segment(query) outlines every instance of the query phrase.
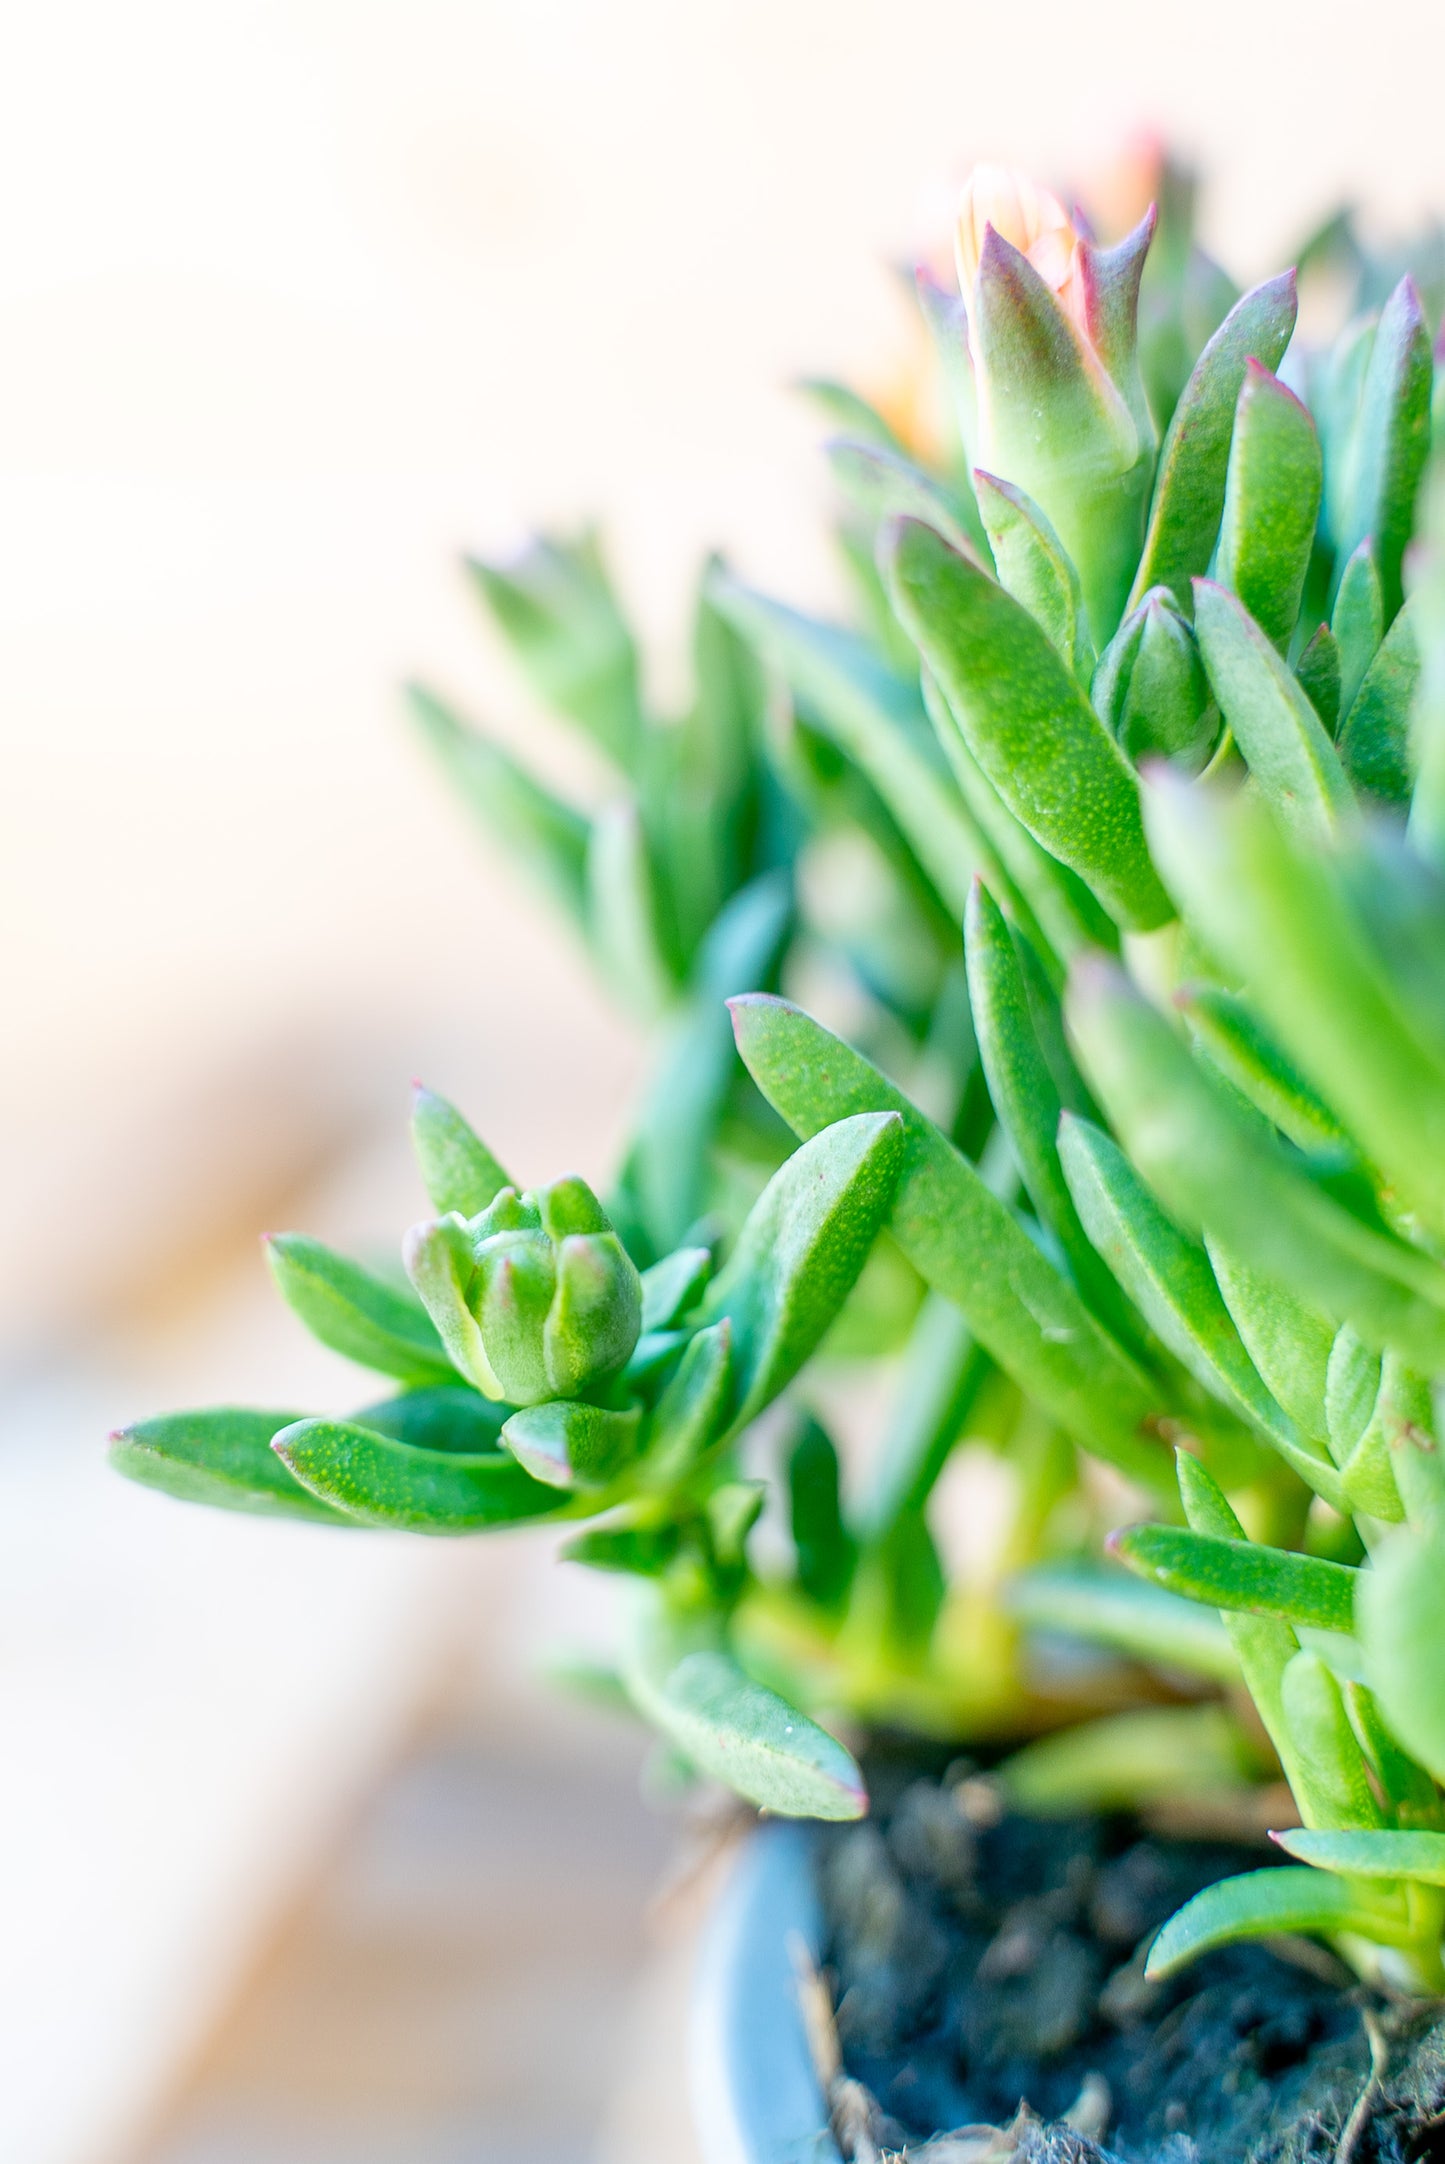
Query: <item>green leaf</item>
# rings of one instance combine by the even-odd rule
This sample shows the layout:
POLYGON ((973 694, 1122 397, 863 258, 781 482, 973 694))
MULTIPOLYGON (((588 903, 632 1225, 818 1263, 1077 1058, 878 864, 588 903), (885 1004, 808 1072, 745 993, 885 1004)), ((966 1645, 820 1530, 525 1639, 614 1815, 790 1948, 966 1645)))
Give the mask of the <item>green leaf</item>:
POLYGON ((1242 1939, 1283 1934, 1317 1934, 1327 1937, 1350 1932, 1374 1939, 1401 1936, 1401 1918, 1383 1907, 1377 1911, 1347 1880, 1307 1868, 1286 1867, 1254 1871, 1210 1885, 1173 1916, 1154 1939, 1144 1970, 1148 1980, 1166 1979, 1204 1953, 1242 1939))
POLYGON ((709 1649, 694 1650, 672 1659, 664 1639, 635 1654, 625 1676, 637 1709, 672 1741, 697 1768, 760 1807, 784 1816, 839 1820, 860 1818, 868 1807, 863 1778, 851 1756, 838 1741, 771 1690, 751 1679, 727 1652, 709 1649))
POLYGON ((956 918, 962 915, 972 872, 979 867, 981 839, 947 772, 918 705, 916 691, 881 664, 869 644, 856 634, 811 619, 729 580, 719 579, 711 589, 718 607, 750 639, 825 728, 832 741, 862 770, 895 820, 942 899, 956 918))
POLYGON ((287 1233, 268 1237, 265 1247, 274 1279, 288 1304, 321 1343, 366 1367, 407 1381, 452 1380, 452 1364, 425 1310, 415 1299, 378 1279, 360 1265, 303 1234, 287 1233))
POLYGON ((502 1187, 515 1184, 456 1108, 444 1098, 419 1083, 414 1088, 412 1112, 412 1140, 428 1196, 439 1214, 455 1213, 470 1219, 485 1210, 502 1187))
POLYGON ((838 1455, 830 1438, 818 1422, 810 1417, 806 1421, 787 1458, 790 1526, 795 1547, 798 1583, 807 1597, 825 1607, 837 1606, 846 1594, 856 1558, 856 1548, 845 1527, 841 1506, 838 1455))
POLYGON ((641 1274, 642 1302, 641 1330, 643 1334, 672 1327, 700 1298, 712 1270, 712 1251, 705 1247, 691 1246, 677 1249, 641 1274))
POLYGON ((1090 625, 1097 640, 1106 640, 1117 626, 1142 533, 1153 447, 1141 401, 1133 414, 1090 340, 1081 336, 1052 291, 1026 257, 991 227, 985 237, 971 302, 971 342, 984 395, 979 399, 979 441, 971 462, 1008 477, 1039 506, 1078 569, 1090 625))
POLYGON ((833 474, 849 500, 874 521, 905 513, 934 526, 952 545, 969 555, 973 551, 964 516, 950 489, 900 451, 837 438, 826 447, 833 474))
POLYGON ((1336 733, 1342 710, 1342 665, 1339 645, 1328 625, 1320 623, 1296 663, 1295 674, 1325 728, 1332 736, 1336 733))
POLYGON ((179 1499, 266 1516, 277 1516, 354 1526, 355 1520, 301 1487, 271 1448, 272 1437, 299 1418, 293 1413, 223 1407, 161 1416, 117 1431, 109 1439, 109 1463, 125 1477, 179 1499))
POLYGON ((1253 289, 1237 303, 1204 348, 1177 403, 1161 450, 1146 538, 1128 604, 1132 608, 1153 585, 1170 585, 1182 610, 1191 609, 1191 580, 1207 572, 1221 526, 1235 413, 1250 358, 1276 370, 1293 331, 1297 306, 1293 273, 1287 273, 1253 289))
POLYGON ((1247 798, 1227 802, 1159 773, 1146 793, 1146 816, 1154 851, 1187 921, 1241 981, 1282 1045, 1404 1200, 1438 1230, 1445 1230, 1445 1069, 1402 1018, 1400 994, 1334 862, 1304 839, 1287 834, 1247 798))
POLYGON ((1445 1886, 1445 1833, 1428 1831, 1399 1831, 1381 1828, 1308 1830, 1301 1828, 1272 1833, 1270 1837, 1299 1862, 1346 1877, 1389 1880, 1408 1879, 1424 1884, 1445 1886))
POLYGON ((1157 1336, 1210 1393, 1232 1407, 1323 1495, 1338 1507, 1344 1492, 1323 1452, 1301 1438, 1263 1382, 1222 1299, 1207 1253, 1168 1219, 1113 1140, 1094 1125, 1065 1114, 1059 1135, 1062 1166, 1088 1235, 1157 1336))
POLYGON ((408 701, 427 741, 460 799, 508 849, 516 853, 580 928, 586 925, 586 865, 590 824, 582 814, 540 784, 503 749, 471 729, 423 686, 409 686, 408 701))
POLYGON ((533 1479, 551 1488, 603 1488, 609 1485, 637 1455, 640 1417, 637 1409, 614 1410, 579 1401, 551 1400, 512 1412, 501 1432, 502 1442, 533 1479))
POLYGON ((1305 691, 1236 598, 1215 583, 1201 578, 1195 587, 1195 625, 1203 660, 1222 712, 1263 795, 1297 831, 1312 842, 1328 838, 1353 809, 1352 791, 1338 755, 1305 691))
POLYGON ((798 1135, 814 1135, 831 1121, 863 1111, 891 1110, 902 1116, 904 1147, 888 1223, 894 1237, 924 1278, 959 1307, 980 1343, 1084 1447, 1157 1490, 1168 1482, 1168 1459, 1153 1434, 1160 1408, 1146 1380, 1105 1333, 1013 1217, 942 1134, 866 1060, 797 1009, 782 1000, 755 998, 732 1002, 739 1050, 764 1095, 798 1135))
POLYGON ((1345 565, 1332 612, 1330 629, 1338 649, 1340 684, 1338 711, 1340 721, 1348 715, 1367 671, 1381 643, 1384 630, 1384 602, 1370 538, 1363 539, 1345 565))
POLYGON ((931 1290, 926 1296, 909 1341, 897 1392, 871 1465, 869 1493, 860 1519, 867 1541, 884 1543, 901 1519, 921 1514, 988 1376, 994 1372, 990 1357, 975 1341, 961 1310, 950 1300, 931 1290))
POLYGON ((515 561, 503 566, 472 559, 468 566, 501 631, 508 640, 542 701, 577 722, 622 769, 633 768, 642 728, 636 650, 610 584, 595 534, 589 532, 573 543, 539 538, 515 561))
POLYGON ((1175 993, 1175 1002, 1214 1066, 1273 1124, 1303 1151, 1338 1150, 1348 1144, 1340 1122, 1265 1030, 1249 1002, 1214 985, 1190 985, 1175 993))
POLYGON ((1062 1106, 1034 1031, 1024 979, 1010 931, 987 889, 975 880, 965 921, 965 948, 971 1009, 990 1096, 997 1116, 1011 1142, 1026 1187, 1041 1221, 1055 1232, 1083 1300, 1124 1345, 1138 1339, 1138 1325, 1110 1273, 1102 1267, 1077 1210, 1059 1158, 1057 1139, 1062 1106))
POLYGON ((1329 1362, 1336 1335, 1335 1324, 1296 1294, 1287 1282, 1253 1270, 1216 1241, 1208 1249, 1217 1284, 1252 1361, 1274 1398, 1304 1436, 1323 1442, 1329 1433, 1326 1406, 1329 1362))
POLYGON ((1295 1655, 1284 1671, 1281 1694, 1283 1710, 1297 1754, 1308 1770, 1312 1790, 1309 1815, 1341 1827, 1376 1827, 1382 1823, 1381 1809, 1370 1786, 1365 1758, 1349 1720, 1339 1683, 1318 1654, 1306 1648, 1295 1655))
POLYGON ((1369 1343, 1392 1344, 1424 1370, 1445 1366, 1445 1274, 1428 1258, 1344 1208, 1199 1067, 1168 1024, 1109 964, 1076 966, 1067 1004, 1069 1020, 1088 1075, 1125 1147, 1170 1214, 1253 1268, 1290 1285, 1337 1320, 1349 1320, 1369 1343))
POLYGON ((705 1324, 729 1319, 733 1332, 734 1426, 740 1429, 778 1395, 818 1345, 855 1283, 888 1210, 902 1157, 903 1121, 893 1110, 871 1110, 828 1124, 801 1145, 772 1178, 746 1220, 730 1259, 710 1288, 701 1313, 705 1324))
POLYGON ((446 1350, 451 1366, 490 1399, 500 1400, 504 1393, 487 1357, 480 1329, 466 1298, 476 1272, 475 1248, 467 1225, 454 1213, 410 1228, 402 1247, 407 1272, 446 1350))
POLYGON ((1339 555, 1347 559, 1365 538, 1370 537, 1380 578, 1386 625, 1393 620, 1402 598, 1401 567, 1413 527, 1415 498, 1429 451, 1432 368, 1429 335, 1413 280, 1406 276, 1395 289, 1382 312, 1370 350, 1347 456, 1342 488, 1343 516, 1336 538, 1339 555))
POLYGON ((1179 611, 1167 586, 1152 588, 1125 619, 1095 672, 1091 690, 1093 705, 1131 761, 1137 764, 1154 754, 1170 758, 1191 771, 1198 771, 1210 755, 1220 730, 1220 717, 1192 629, 1179 611))
POLYGON ((501 1431, 510 1408, 501 1406, 455 1381, 449 1385, 423 1387, 368 1405, 352 1416, 356 1424, 412 1447, 470 1456, 499 1451, 501 1431))
POLYGON ((273 1440, 273 1450, 307 1490, 367 1525, 441 1535, 486 1530, 528 1520, 558 1509, 556 1490, 539 1484, 503 1449, 470 1454, 418 1447, 356 1422, 308 1418, 282 1429, 273 1440))
POLYGON ((1012 895, 1013 915, 1039 954, 1068 958, 1082 946, 1118 946, 1117 928, 1081 878, 1049 853, 1010 810, 974 756, 952 712, 931 675, 924 670, 922 686, 926 711, 985 844, 984 874, 1001 895, 1012 895))
POLYGON ((1006 1611, 1031 1630, 1059 1633, 1120 1651, 1152 1667, 1175 1668, 1228 1683, 1238 1682, 1240 1668, 1219 1614, 1152 1582, 1093 1564, 1040 1565, 1009 1580, 1002 1591, 1006 1611))
POLYGON ((1322 488, 1322 457, 1313 421, 1304 405, 1265 366, 1248 360, 1235 414, 1218 548, 1218 579, 1234 594, 1275 647, 1284 653, 1294 631, 1314 541, 1322 488))
POLYGON ((1404 1515, 1396 1468, 1410 1462, 1417 1453, 1405 1447, 1413 1440, 1430 1438, 1433 1419, 1432 1393, 1429 1382, 1408 1368, 1394 1352, 1386 1350, 1378 1370, 1379 1384, 1366 1423, 1342 1465, 1342 1478, 1353 1509, 1393 1524, 1404 1515))
POLYGON ((665 1490, 688 1477, 708 1450, 725 1432, 732 1395, 731 1324, 726 1318, 695 1333, 655 1407, 649 1429, 648 1455, 640 1472, 641 1482, 651 1488, 665 1490))
POLYGON ((906 446, 880 411, 847 384, 829 378, 802 378, 796 386, 841 433, 882 450, 906 456, 906 446))
POLYGON ((1134 1812, 1152 1802, 1187 1795, 1190 1799, 1249 1787, 1251 1770, 1237 1725, 1223 1706, 1211 1705, 1140 1708, 1088 1721, 1030 1743, 1004 1760, 995 1777, 1012 1809, 1033 1816, 1073 1816, 1083 1811, 1134 1812))
POLYGON ((650 1020, 665 1008, 673 987, 658 935, 654 883, 638 806, 627 799, 615 799, 601 809, 591 828, 586 868, 588 932, 598 961, 615 995, 650 1020))
POLYGON ((1409 806, 1413 780, 1410 746, 1412 716, 1421 673, 1421 660, 1408 602, 1399 613, 1370 665, 1351 707, 1340 740, 1340 755, 1354 785, 1389 805, 1409 806))
POLYGON ((1386 1722, 1398 1741, 1439 1781, 1445 1781, 1445 1669, 1439 1654, 1445 1639, 1445 1550, 1438 1529, 1409 1526, 1395 1531, 1379 1547, 1369 1572, 1362 1574, 1357 1604, 1359 1636, 1365 1651, 1370 1684, 1386 1722))
MULTIPOLYGON (((674 1524, 611 1524, 587 1529, 561 1543, 558 1552, 560 1559, 607 1571, 643 1577, 660 1577, 678 1556, 681 1535, 674 1524)), ((622 1695, 625 1709, 633 1710, 623 1687, 622 1695)))
MULTIPOLYGON (((1077 571, 1043 513, 1022 490, 979 469, 973 475, 978 504, 991 547, 999 583, 1034 617, 1073 674, 1086 683, 1093 666, 1093 648, 1083 616, 1083 604, 1077 571)), ((904 513, 912 507, 901 503, 892 508, 904 513)), ((946 539, 954 538, 940 527, 946 539)))
POLYGON ((1242 1539, 1223 1538, 1183 1528, 1145 1525, 1122 1529, 1110 1536, 1109 1548, 1127 1567, 1165 1589, 1221 1609, 1239 1610, 1317 1629, 1350 1632, 1353 1628, 1353 1596, 1357 1573, 1348 1567, 1242 1539))
POLYGON ((1171 914, 1145 847, 1136 779, 1033 616, 992 580, 917 522, 904 520, 886 530, 882 545, 885 576, 900 620, 917 643, 974 755, 1010 809, 1044 847, 1081 876, 1119 923, 1130 929, 1151 929, 1171 914))

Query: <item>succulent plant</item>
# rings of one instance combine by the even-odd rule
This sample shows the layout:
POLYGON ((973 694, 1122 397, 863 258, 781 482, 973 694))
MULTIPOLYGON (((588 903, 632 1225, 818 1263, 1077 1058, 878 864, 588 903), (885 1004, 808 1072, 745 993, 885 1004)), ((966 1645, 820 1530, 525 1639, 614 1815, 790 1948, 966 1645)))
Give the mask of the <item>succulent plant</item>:
POLYGON ((1427 481, 1437 377, 1422 298, 1408 274, 1389 283, 1337 219, 1300 256, 1350 269, 1361 310, 1327 343, 1298 346, 1292 273, 1240 293, 1193 242, 1189 188, 1166 171, 1155 211, 1109 247, 1035 183, 980 169, 960 209, 956 292, 922 276, 919 298, 958 423, 951 450, 920 450, 853 392, 813 386, 842 433, 829 447, 863 631, 811 619, 709 566, 697 618, 698 696, 680 723, 644 711, 634 646, 591 540, 477 572, 493 614, 538 687, 602 752, 614 792, 595 812, 567 802, 423 694, 423 724, 463 792, 547 877, 611 978, 655 1023, 658 1053, 631 1149, 604 1206, 579 1179, 521 1192, 452 1107, 423 1092, 414 1133, 435 1216, 407 1239, 414 1295, 295 1235, 272 1243, 280 1289, 322 1340, 403 1386, 347 1421, 221 1411, 141 1423, 115 1442, 121 1469, 188 1497, 347 1522, 462 1533, 542 1517, 585 1522, 563 1554, 638 1581, 622 1685, 683 1759, 776 1810, 846 1817, 866 1803, 853 1759, 811 1715, 832 1713, 1000 1748, 999 1781, 1030 1808, 1107 1804, 1285 1772, 1303 1825, 1280 1836, 1297 1863, 1212 1888, 1164 1930, 1155 1971, 1249 1931, 1319 1931, 1367 1969, 1428 1991, 1445 1982, 1445 1507, 1433 1395, 1445 1362, 1445 471, 1427 481), (960 1442, 997 1454, 1011 1502, 986 1560, 945 1568, 930 1511, 960 1442), (894 1401, 860 1479, 840 1466, 820 1382, 832 1360, 900 1351, 894 1401), (774 1420, 791 1548, 750 1539, 766 1498, 752 1425, 787 1392, 774 1420), (821 982, 839 1028, 779 995, 821 982), (1161 1522, 1118 1529, 1142 1498, 1161 1522), (1090 1656, 1050 1663, 1061 1637, 1090 1656))

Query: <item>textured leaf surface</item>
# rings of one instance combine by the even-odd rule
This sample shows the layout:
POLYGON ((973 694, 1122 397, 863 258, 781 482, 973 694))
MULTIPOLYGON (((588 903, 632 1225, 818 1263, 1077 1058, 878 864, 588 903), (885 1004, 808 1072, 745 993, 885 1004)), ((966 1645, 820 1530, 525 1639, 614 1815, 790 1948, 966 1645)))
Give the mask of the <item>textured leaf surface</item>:
POLYGON ((1206 573, 1221 528, 1235 410, 1250 358, 1272 370, 1278 367, 1293 331, 1297 307, 1293 272, 1250 290, 1233 308, 1203 350, 1176 405, 1161 450, 1145 545, 1129 600, 1132 607, 1154 584, 1169 584, 1184 610, 1191 608, 1191 580, 1206 573))
POLYGON ((1311 839, 1327 838, 1350 813, 1354 800, 1344 768, 1306 692, 1238 601, 1221 587, 1201 578, 1195 589, 1195 626, 1204 663, 1223 714, 1263 795, 1292 826, 1311 839))
POLYGON ((1420 656, 1408 603, 1399 613, 1368 668, 1350 710, 1340 741, 1341 758, 1355 786, 1389 805, 1408 806, 1413 780, 1410 746, 1411 721, 1420 678, 1420 656))
POLYGON ((760 1807, 784 1816, 845 1820, 863 1816, 868 1798, 859 1768, 841 1743, 771 1690, 751 1679, 728 1653, 697 1649, 670 1663, 663 1646, 653 1646, 633 1661, 627 1672, 628 1688, 639 1710, 676 1745, 693 1765, 760 1807))
POLYGON ((457 1109, 442 1096, 418 1084, 413 1095, 412 1138, 425 1187, 434 1208, 443 1215, 454 1211, 466 1219, 477 1216, 489 1205, 503 1186, 515 1184, 457 1109))
POLYGON ((502 1440, 521 1466, 538 1481, 553 1487, 601 1488, 611 1483, 637 1453, 639 1415, 636 1409, 613 1410, 578 1401, 553 1400, 514 1411, 502 1429, 502 1440))
POLYGON ((1175 1527, 1139 1525, 1111 1535, 1110 1549, 1129 1568, 1171 1592, 1224 1609, 1240 1610, 1318 1629, 1349 1632, 1353 1629, 1353 1595, 1357 1573, 1346 1566, 1244 1540, 1224 1538, 1175 1527))
POLYGON ((1152 1434, 1159 1407, 1151 1389, 975 1171, 934 1126, 865 1059, 786 1001, 747 998, 732 1004, 739 1049, 761 1090, 797 1134, 814 1134, 829 1121, 865 1110, 892 1110, 903 1118, 905 1146, 889 1219, 893 1235, 927 1281, 959 1306, 982 1345, 1080 1442, 1134 1477, 1168 1492, 1168 1457, 1152 1434))
POLYGON ((290 1517, 316 1522, 354 1524, 354 1520, 302 1487, 271 1449, 272 1437, 295 1422, 297 1414, 224 1407, 162 1416, 119 1430, 109 1439, 110 1464, 128 1478, 182 1500, 263 1515, 290 1517))
POLYGON ((451 1362, 425 1309, 407 1293, 383 1282, 357 1263, 305 1235, 290 1233, 271 1237, 266 1244, 271 1270, 283 1297, 319 1342, 366 1367, 410 1381, 451 1379, 451 1362))
POLYGON ((1218 552, 1219 576, 1278 650, 1284 651, 1294 630, 1314 540, 1322 489, 1322 460, 1313 420, 1301 401, 1266 368, 1248 361, 1235 415, 1218 552))
POLYGON ((919 647, 974 755, 1006 804, 1042 845, 1079 875, 1121 925, 1145 930, 1163 923, 1172 912, 1145 848, 1135 777, 1063 662, 1028 610, 927 528, 906 519, 887 530, 883 543, 885 575, 900 619, 919 647))
POLYGON ((1445 1886, 1445 1833, 1426 1831, 1374 1829, 1290 1829, 1270 1837, 1299 1862, 1349 1877, 1390 1879, 1407 1878, 1427 1884, 1445 1886))
POLYGON ((1388 1910, 1376 1911, 1346 1880, 1306 1868, 1284 1867, 1249 1873, 1211 1885, 1173 1916, 1154 1940, 1144 1970, 1148 1979, 1164 1979, 1209 1950, 1246 1938, 1292 1933, 1329 1935, 1353 1931, 1370 1937, 1399 1936, 1399 1918, 1393 1932, 1381 1931, 1391 1921, 1388 1910))
POLYGON ((1348 556, 1368 536, 1379 571, 1386 625, 1391 622, 1401 602, 1401 569, 1413 522, 1415 499, 1429 450, 1432 373, 1429 335, 1413 279, 1406 278, 1396 287, 1381 314, 1369 355, 1348 456, 1343 527, 1336 537, 1341 556, 1348 556))
POLYGON ((855 1283, 888 1211, 900 1165, 904 1138, 901 1116, 888 1109, 871 1109, 828 1124, 806 1140, 773 1177, 749 1215, 730 1259, 708 1292, 701 1316, 710 1325, 725 1318, 731 1324, 736 1424, 741 1427, 779 1394, 816 1347, 855 1283))
POLYGON ((555 1489, 538 1484, 504 1449, 472 1455, 417 1447, 354 1422, 308 1418, 279 1431, 271 1447, 300 1482, 315 1495, 368 1525, 442 1535, 484 1530, 524 1521, 556 1510, 559 1501, 555 1489))

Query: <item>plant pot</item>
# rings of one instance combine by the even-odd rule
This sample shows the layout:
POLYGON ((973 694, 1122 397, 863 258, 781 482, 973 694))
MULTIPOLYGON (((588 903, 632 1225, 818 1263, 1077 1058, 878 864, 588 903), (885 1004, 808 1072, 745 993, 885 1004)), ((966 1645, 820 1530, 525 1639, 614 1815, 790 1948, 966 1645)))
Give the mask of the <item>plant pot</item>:
POLYGON ((803 1824, 775 1821, 758 1827, 739 1850, 721 1890, 699 1949, 690 2043, 691 2081, 700 2152, 706 2164, 840 2164, 839 2150, 827 2129, 827 2112, 809 2049, 796 1987, 794 1949, 798 1942, 816 1959, 821 1943, 821 1912, 812 1869, 812 1832, 803 1824))

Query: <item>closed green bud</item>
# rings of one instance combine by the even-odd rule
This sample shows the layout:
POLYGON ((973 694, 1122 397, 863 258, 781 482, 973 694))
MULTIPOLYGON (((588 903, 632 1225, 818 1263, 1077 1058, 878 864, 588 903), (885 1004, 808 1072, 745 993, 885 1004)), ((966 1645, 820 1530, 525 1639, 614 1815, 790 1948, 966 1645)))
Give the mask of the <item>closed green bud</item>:
POLYGON ((1152 587, 1126 618, 1101 659, 1092 686, 1093 703, 1121 747, 1136 764, 1151 756, 1166 756, 1191 772, 1203 767, 1218 737, 1220 717, 1203 665, 1193 628, 1180 612, 1168 587, 1152 587))
POLYGON ((525 1194, 505 1186, 482 1213, 467 1224, 455 1218, 416 1228, 407 1245, 408 1269, 455 1362, 485 1394, 522 1407, 579 1395, 626 1364, 641 1329, 641 1279, 594 1194, 580 1178, 571 1177, 525 1194))

